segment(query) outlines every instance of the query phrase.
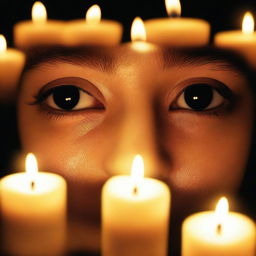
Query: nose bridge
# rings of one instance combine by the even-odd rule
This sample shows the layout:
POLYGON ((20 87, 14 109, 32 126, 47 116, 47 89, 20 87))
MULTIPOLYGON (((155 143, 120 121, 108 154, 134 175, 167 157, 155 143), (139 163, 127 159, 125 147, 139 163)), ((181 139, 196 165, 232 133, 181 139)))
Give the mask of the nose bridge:
POLYGON ((118 118, 118 124, 119 134, 116 147, 109 159, 108 164, 108 169, 111 174, 129 174, 134 156, 138 154, 143 156, 146 176, 159 176, 161 166, 163 162, 161 158, 158 141, 156 120, 153 100, 149 94, 135 92, 130 99, 124 102, 123 111, 121 118, 118 118))

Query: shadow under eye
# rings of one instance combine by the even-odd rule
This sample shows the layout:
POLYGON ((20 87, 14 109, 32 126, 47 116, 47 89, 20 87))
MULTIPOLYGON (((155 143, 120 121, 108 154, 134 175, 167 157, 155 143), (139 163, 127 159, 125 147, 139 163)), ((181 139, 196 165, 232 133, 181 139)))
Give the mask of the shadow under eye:
POLYGON ((226 86, 222 83, 216 80, 210 79, 211 83, 193 81, 194 79, 191 82, 187 81, 188 86, 180 92, 174 101, 169 107, 169 111, 176 110, 183 110, 201 112, 206 112, 210 113, 213 109, 215 112, 219 109, 220 110, 227 107, 232 105, 233 101, 233 94, 231 90, 226 86))

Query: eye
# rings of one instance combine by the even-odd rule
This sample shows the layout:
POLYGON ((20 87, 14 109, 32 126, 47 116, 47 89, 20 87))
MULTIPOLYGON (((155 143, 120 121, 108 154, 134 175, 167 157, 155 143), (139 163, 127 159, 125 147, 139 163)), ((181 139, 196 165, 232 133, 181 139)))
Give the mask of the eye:
POLYGON ((175 104, 175 108, 178 109, 190 109, 195 111, 199 111, 208 110, 216 108, 221 105, 225 102, 225 98, 221 95, 221 93, 211 86, 207 84, 194 84, 189 86, 180 94, 180 95, 177 99, 175 104))
POLYGON ((42 96, 39 96, 39 101, 41 102, 50 108, 59 110, 68 111, 87 109, 95 109, 104 108, 100 101, 98 101, 95 97, 91 95, 87 92, 76 86, 70 85, 61 85, 63 86, 59 86, 49 89, 48 91, 44 92, 42 96))

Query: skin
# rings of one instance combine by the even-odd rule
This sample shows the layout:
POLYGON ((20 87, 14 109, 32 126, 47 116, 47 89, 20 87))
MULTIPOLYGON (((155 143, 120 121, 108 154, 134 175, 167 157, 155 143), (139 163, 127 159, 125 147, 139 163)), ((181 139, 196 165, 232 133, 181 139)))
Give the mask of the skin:
MULTIPOLYGON (((94 250, 99 246, 100 194, 102 185, 111 175, 129 173, 133 157, 137 154, 143 155, 145 166, 145 175, 155 177, 165 181, 170 186, 172 193, 172 214, 181 213, 185 215, 196 210, 208 209, 212 198, 216 201, 219 195, 234 194, 238 189, 242 179, 249 154, 254 112, 253 99, 246 77, 234 67, 220 60, 210 62, 204 59, 190 62, 182 57, 170 52, 163 54, 164 50, 147 44, 136 47, 126 44, 114 49, 102 50, 105 55, 113 59, 113 63, 104 65, 71 62, 66 60, 43 62, 24 73, 18 98, 18 113, 20 136, 24 152, 33 152, 37 156, 41 170, 59 173, 68 180, 70 217, 78 223, 85 225, 90 232, 88 237, 84 234, 81 244, 89 250, 94 250), (93 94, 105 109, 84 109, 67 113, 58 112, 45 105, 53 103, 48 98, 44 104, 30 104, 35 101, 34 96, 46 85, 51 88, 61 84, 68 84, 75 81, 75 85, 93 94), (195 111, 187 108, 179 98, 184 88, 195 83, 206 83, 217 88, 219 82, 229 88, 233 95, 231 100, 224 99, 218 92, 219 105, 212 111, 195 111)), ((70 247, 80 247, 77 242, 70 247)))

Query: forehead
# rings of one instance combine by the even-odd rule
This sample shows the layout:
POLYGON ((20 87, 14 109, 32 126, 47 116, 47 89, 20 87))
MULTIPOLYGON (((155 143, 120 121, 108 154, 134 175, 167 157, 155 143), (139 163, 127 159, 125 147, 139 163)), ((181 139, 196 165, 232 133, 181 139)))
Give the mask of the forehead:
POLYGON ((231 70, 242 73, 247 73, 248 70, 246 64, 237 56, 232 53, 214 48, 191 48, 179 49, 163 47, 159 47, 148 44, 143 44, 138 47, 134 47, 135 44, 128 43, 115 47, 91 47, 87 46, 71 48, 58 47, 56 48, 42 48, 31 50, 27 55, 27 60, 24 72, 37 68, 43 65, 49 65, 58 63, 66 63, 78 65, 88 65, 94 68, 100 69, 104 72, 114 72, 118 67, 122 65, 126 66, 139 64, 140 65, 144 64, 147 66, 155 66, 163 69, 167 69, 173 66, 196 66, 210 64, 216 65, 214 69, 225 70, 233 69, 231 70))

